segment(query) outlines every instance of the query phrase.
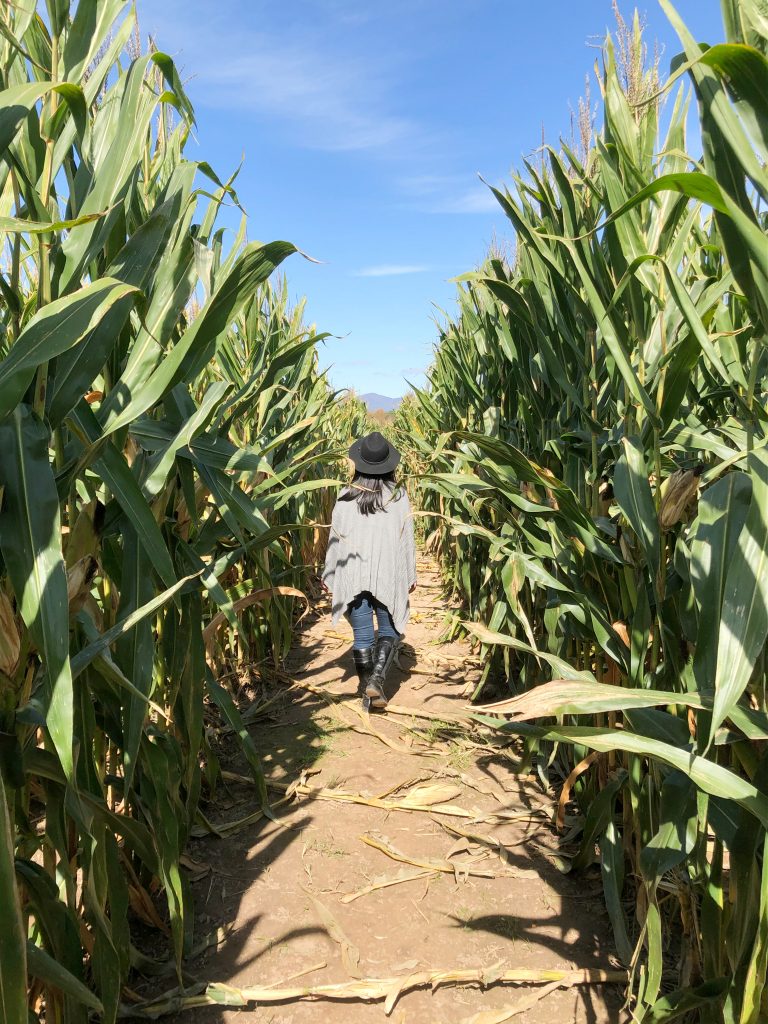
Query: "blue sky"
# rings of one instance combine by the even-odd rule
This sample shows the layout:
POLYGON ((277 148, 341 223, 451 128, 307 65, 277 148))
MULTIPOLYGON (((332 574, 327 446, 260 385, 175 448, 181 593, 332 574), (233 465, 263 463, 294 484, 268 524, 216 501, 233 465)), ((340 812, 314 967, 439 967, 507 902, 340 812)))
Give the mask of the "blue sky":
MULTIPOLYGON (((338 337, 325 343, 320 357, 335 387, 398 396, 407 390, 406 378, 420 385, 431 359, 437 310, 453 308, 455 287, 449 280, 480 263, 493 237, 510 238, 510 227, 477 174, 497 184, 541 143, 542 125, 548 143, 569 132, 570 118, 590 73, 593 99, 599 94, 592 70, 604 32, 615 24, 608 0, 282 0, 138 0, 141 30, 178 61, 197 112, 197 138, 186 150, 191 159, 207 159, 223 177, 245 160, 236 187, 249 216, 250 240, 288 239, 322 263, 312 264, 295 255, 285 265, 293 296, 307 295, 309 320, 338 337)), ((698 37, 711 43, 723 38, 718 0, 678 0, 677 9, 698 37)), ((656 0, 639 7, 647 22, 647 38, 662 45, 662 71, 680 47, 656 0)))

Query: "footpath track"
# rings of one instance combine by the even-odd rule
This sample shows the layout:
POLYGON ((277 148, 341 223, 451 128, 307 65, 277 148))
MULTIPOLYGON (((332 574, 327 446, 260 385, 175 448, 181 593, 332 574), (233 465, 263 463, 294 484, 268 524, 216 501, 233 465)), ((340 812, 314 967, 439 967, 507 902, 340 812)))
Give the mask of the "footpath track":
POLYGON ((598 1024, 626 1020, 598 870, 574 877, 557 870, 558 837, 552 825, 555 794, 545 792, 538 780, 515 772, 520 753, 498 735, 465 727, 467 698, 480 676, 477 662, 466 642, 438 643, 446 606, 435 563, 423 557, 400 671, 393 669, 387 688, 392 704, 386 713, 363 714, 358 700, 347 625, 331 628, 326 608, 308 615, 288 662, 281 695, 250 730, 265 764, 275 820, 259 815, 244 762, 226 761, 228 788, 207 811, 222 837, 193 840, 189 864, 197 909, 195 936, 213 936, 207 949, 189 964, 189 981, 216 986, 184 1004, 183 1020, 238 1021, 290 1024, 390 1021, 435 1024, 500 1024, 504 1021, 598 1024), (212 995, 233 1005, 205 1005, 212 995))

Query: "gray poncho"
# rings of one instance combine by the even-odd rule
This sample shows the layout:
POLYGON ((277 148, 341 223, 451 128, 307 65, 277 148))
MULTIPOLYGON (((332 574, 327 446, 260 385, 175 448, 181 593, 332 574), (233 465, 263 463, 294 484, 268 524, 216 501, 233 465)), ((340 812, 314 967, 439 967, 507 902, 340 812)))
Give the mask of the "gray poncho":
POLYGON ((409 615, 409 588, 416 583, 416 560, 413 521, 408 497, 403 489, 394 490, 385 486, 384 498, 385 509, 366 516, 361 514, 356 501, 337 501, 333 513, 323 579, 332 594, 332 623, 336 623, 359 593, 369 592, 387 607, 398 631, 403 634, 409 615))

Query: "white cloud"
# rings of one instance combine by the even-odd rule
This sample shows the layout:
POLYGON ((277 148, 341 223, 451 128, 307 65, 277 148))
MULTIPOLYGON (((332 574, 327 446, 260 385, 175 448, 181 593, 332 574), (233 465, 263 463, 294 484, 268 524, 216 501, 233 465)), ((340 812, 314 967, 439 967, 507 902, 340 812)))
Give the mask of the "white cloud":
POLYGON ((366 267, 354 272, 354 276, 363 277, 383 277, 405 275, 427 272, 432 268, 426 265, 396 264, 381 265, 366 267))
POLYGON ((485 185, 468 191, 435 206, 434 212, 465 214, 480 214, 498 212, 500 208, 499 204, 492 192, 485 185))
POLYGON ((425 133, 408 117, 397 114, 391 99, 396 89, 395 69, 386 67, 369 56, 330 47, 327 38, 291 33, 278 34, 244 28, 231 0, 222 0, 215 14, 197 0, 188 0, 185 8, 176 0, 166 0, 161 11, 153 6, 147 20, 162 46, 173 51, 179 64, 193 72, 197 104, 217 108, 237 109, 278 123, 291 133, 292 141, 304 147, 334 151, 383 150, 390 153, 394 147, 413 147, 425 133))
POLYGON ((399 185, 404 193, 410 197, 413 208, 425 213, 450 214, 484 214, 498 212, 500 208, 497 201, 488 187, 483 184, 477 184, 476 174, 457 174, 455 175, 422 175, 400 178, 399 185))

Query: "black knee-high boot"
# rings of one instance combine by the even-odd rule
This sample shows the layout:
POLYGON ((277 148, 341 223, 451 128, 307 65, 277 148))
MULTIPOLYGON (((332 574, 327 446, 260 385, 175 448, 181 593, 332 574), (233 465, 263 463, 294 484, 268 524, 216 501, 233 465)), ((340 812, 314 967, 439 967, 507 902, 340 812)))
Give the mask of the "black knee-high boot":
POLYGON ((373 668, 373 662, 374 648, 370 647, 362 650, 353 649, 353 655, 358 678, 357 696, 362 696, 365 694, 367 685, 373 668))
POLYGON ((388 701, 383 686, 386 680, 389 668, 395 655, 398 646, 396 640, 390 637, 385 637, 375 640, 373 656, 373 668, 366 687, 366 696, 370 698, 371 704, 375 707, 385 707, 388 701))

